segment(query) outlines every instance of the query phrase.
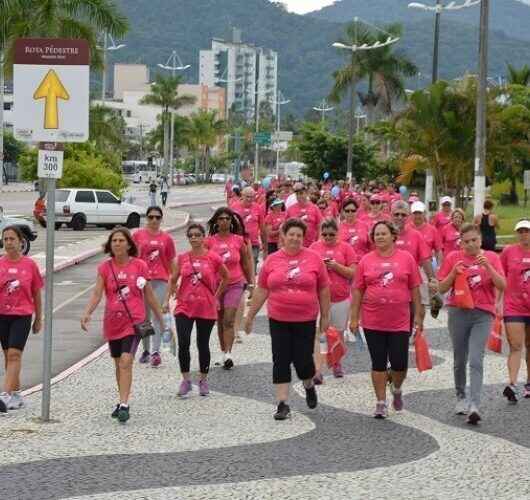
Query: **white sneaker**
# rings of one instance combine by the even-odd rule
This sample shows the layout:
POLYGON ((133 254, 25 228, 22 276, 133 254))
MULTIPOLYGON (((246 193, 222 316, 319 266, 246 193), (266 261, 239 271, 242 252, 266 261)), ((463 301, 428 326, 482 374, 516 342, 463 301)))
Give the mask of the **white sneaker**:
POLYGON ((235 343, 236 343, 240 344, 243 343, 243 339, 239 332, 238 331, 235 335, 235 343))
POLYGON ((11 396, 8 403, 7 404, 8 410, 15 410, 23 408, 25 406, 25 402, 20 392, 21 391, 14 391, 11 395, 11 396))
POLYGON ((468 401, 464 398, 465 399, 458 399, 457 403, 455 407, 455 414, 458 415, 467 415, 469 410, 469 405, 468 401))

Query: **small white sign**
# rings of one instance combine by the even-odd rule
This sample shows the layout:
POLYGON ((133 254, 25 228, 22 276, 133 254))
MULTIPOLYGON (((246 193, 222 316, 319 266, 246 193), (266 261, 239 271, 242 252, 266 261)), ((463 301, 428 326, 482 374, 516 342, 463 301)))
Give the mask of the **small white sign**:
POLYGON ((530 190, 530 170, 525 170, 524 173, 524 189, 526 190, 530 190))
POLYGON ((55 151, 39 150, 38 159, 38 178, 48 178, 61 179, 63 172, 63 165, 64 151, 55 151))
POLYGON ((289 142, 293 140, 293 132, 289 131, 277 131, 272 133, 272 142, 289 142))

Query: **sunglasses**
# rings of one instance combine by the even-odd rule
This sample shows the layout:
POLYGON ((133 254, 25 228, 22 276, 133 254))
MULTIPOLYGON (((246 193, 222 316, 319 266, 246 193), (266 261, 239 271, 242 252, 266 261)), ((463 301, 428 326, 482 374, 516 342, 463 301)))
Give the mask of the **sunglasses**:
POLYGON ((409 216, 408 215, 407 213, 395 213, 394 212, 393 217, 401 218, 405 218, 409 216))
POLYGON ((346 213, 355 213, 358 211, 355 209, 344 209, 343 211, 346 213))
POLYGON ((370 204, 373 205, 379 205, 382 203, 379 201, 371 201, 370 204))
POLYGON ((162 216, 160 215, 148 215, 147 218, 151 220, 161 220, 162 218, 162 216))
POLYGON ((217 218, 218 221, 222 221, 222 220, 226 221, 230 221, 231 219, 230 217, 226 216, 221 216, 217 218))
POLYGON ((323 237, 335 237, 337 233, 333 232, 323 232, 321 233, 323 237))
POLYGON ((294 190, 295 195, 296 194, 303 193, 306 191, 304 190, 294 190))

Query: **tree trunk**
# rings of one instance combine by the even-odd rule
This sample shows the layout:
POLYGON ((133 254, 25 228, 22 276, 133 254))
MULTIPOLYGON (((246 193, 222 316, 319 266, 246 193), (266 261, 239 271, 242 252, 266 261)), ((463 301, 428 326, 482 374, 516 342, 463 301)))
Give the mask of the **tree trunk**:
POLYGON ((517 188, 517 181, 515 176, 511 176, 510 193, 510 203, 513 204, 518 205, 519 201, 518 199, 517 188))

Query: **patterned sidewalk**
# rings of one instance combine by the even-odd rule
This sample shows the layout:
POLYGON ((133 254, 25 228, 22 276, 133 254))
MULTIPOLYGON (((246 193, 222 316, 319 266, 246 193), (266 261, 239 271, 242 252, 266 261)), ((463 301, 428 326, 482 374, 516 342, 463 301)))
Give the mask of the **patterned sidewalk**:
MULTIPOLYGON (((435 368, 419 375, 412 362, 405 388, 405 411, 381 422, 370 417, 375 403, 370 382, 368 353, 350 349, 345 365, 347 376, 343 379, 326 378, 325 384, 319 388, 319 406, 315 411, 306 408, 299 382, 290 397, 294 417, 287 422, 275 422, 271 378, 271 359, 266 317, 257 317, 255 333, 235 348, 236 367, 230 372, 212 367, 210 378, 211 396, 200 398, 195 385, 192 396, 182 400, 176 396, 179 380, 176 359, 167 353, 159 369, 136 365, 130 422, 122 426, 109 417, 116 401, 112 363, 108 353, 53 388, 52 416, 57 422, 43 425, 34 421, 40 410, 40 394, 29 397, 29 407, 0 419, 0 434, 4 443, 0 464, 0 479, 4 498, 29 499, 81 498, 86 499, 260 499, 277 497, 289 499, 377 499, 381 498, 444 499, 528 498, 530 487, 528 472, 530 465, 530 399, 509 407, 500 395, 506 376, 505 355, 486 354, 483 424, 475 429, 468 426, 463 417, 453 416, 452 357, 443 314, 441 321, 430 321, 428 335, 433 349, 435 368)), ((216 332, 212 332, 213 360, 218 356, 216 332)))

